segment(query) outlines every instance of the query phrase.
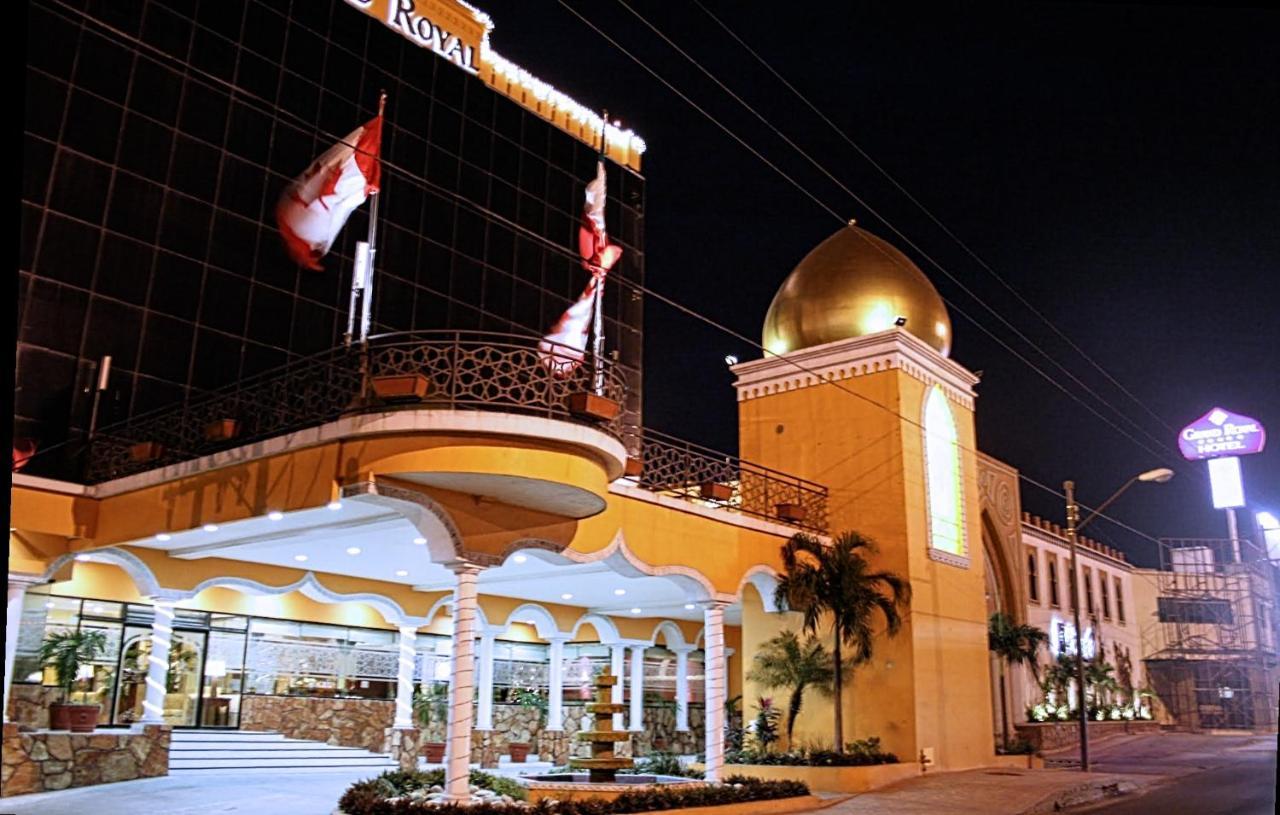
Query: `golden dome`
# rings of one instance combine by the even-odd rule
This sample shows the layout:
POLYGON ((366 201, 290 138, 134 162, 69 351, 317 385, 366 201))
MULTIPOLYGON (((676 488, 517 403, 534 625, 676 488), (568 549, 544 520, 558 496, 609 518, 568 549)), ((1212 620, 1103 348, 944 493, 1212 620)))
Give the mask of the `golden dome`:
POLYGON ((914 263, 895 247, 851 223, 816 246, 793 270, 774 297, 764 322, 763 343, 768 352, 782 353, 891 329, 899 317, 906 317, 905 328, 946 357, 951 346, 951 327, 947 310, 936 289, 914 263))

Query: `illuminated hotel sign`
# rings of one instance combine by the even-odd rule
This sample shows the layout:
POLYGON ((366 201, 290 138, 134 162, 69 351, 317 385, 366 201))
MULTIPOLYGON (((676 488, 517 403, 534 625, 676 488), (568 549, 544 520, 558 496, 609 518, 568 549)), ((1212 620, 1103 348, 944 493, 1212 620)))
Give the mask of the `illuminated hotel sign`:
POLYGON ((432 51, 587 144, 598 147, 603 133, 606 155, 638 171, 646 145, 640 136, 617 121, 607 123, 599 114, 495 52, 488 39, 494 24, 487 14, 460 0, 346 0, 347 4, 376 19, 418 46, 432 51))
POLYGON ((1215 407, 1215 408, 1182 430, 1179 435, 1179 448, 1185 458, 1192 461, 1227 456, 1249 455, 1261 452, 1265 445, 1265 431, 1261 423, 1255 419, 1215 407))

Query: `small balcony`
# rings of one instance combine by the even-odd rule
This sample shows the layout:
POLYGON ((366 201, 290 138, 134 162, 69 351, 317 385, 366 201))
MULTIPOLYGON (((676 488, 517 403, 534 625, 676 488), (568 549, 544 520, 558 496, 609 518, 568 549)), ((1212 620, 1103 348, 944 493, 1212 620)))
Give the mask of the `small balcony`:
POLYGON ((585 364, 571 371, 545 362, 531 337, 483 332, 435 331, 373 337, 367 346, 340 347, 296 361, 169 408, 100 429, 88 446, 83 480, 96 484, 191 460, 353 416, 400 411, 471 410, 521 414, 589 426, 620 441, 630 455, 627 477, 640 487, 661 494, 817 532, 826 532, 827 488, 636 425, 634 414, 627 410, 629 388, 625 369, 607 362, 598 373, 585 364), (602 397, 604 410, 583 405, 586 394, 602 397))

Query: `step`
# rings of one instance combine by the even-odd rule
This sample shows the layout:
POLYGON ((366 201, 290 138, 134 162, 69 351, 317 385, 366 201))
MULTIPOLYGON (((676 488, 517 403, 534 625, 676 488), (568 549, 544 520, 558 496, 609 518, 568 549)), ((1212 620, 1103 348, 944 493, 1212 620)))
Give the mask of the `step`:
POLYGON ((171 743, 228 740, 282 740, 286 738, 277 731, 216 730, 174 730, 171 735, 171 743))
POLYGON ((228 749, 170 750, 170 761, 183 760, 234 759, 248 761, 267 759, 307 760, 318 759, 350 759, 361 760, 371 755, 378 756, 383 755, 356 748, 339 748, 322 745, 309 748, 276 750, 260 749, 228 749))
POLYGON ((395 764, 386 755, 372 754, 358 757, 346 756, 342 757, 301 759, 286 757, 245 759, 240 757, 218 758, 170 758, 170 769, 197 769, 259 767, 272 767, 277 768, 303 766, 337 768, 359 768, 391 766, 395 764))
POLYGON ((309 773, 326 773, 331 774, 347 771, 355 777, 357 772, 360 778, 367 778, 386 770, 397 770, 399 766, 389 760, 385 764, 336 767, 328 766, 318 766, 307 763, 291 766, 244 766, 226 767, 222 766, 200 767, 170 768, 170 775, 185 776, 192 776, 200 774, 215 774, 224 773, 235 776, 250 774, 279 774, 283 769, 291 775, 309 773))

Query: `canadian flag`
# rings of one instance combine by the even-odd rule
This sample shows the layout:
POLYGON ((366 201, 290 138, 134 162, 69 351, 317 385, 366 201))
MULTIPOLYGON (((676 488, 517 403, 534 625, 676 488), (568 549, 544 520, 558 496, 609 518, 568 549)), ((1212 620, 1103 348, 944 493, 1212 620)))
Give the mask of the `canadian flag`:
POLYGON ((582 265, 591 275, 581 295, 566 311, 539 344, 540 360, 557 375, 566 377, 580 366, 585 356, 588 334, 592 323, 594 303, 609 271, 622 255, 621 247, 609 243, 606 232, 604 214, 606 195, 606 180, 603 160, 597 162, 597 175, 586 187, 583 218, 579 228, 578 244, 582 265))
POLYGON ((310 269, 321 270, 320 260, 325 256, 353 210, 365 202, 369 194, 377 194, 380 178, 379 150, 382 119, 380 114, 325 152, 285 189, 278 202, 276 212, 278 226, 287 252, 296 263, 310 269))

